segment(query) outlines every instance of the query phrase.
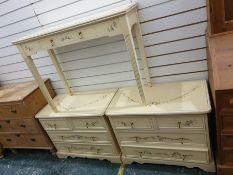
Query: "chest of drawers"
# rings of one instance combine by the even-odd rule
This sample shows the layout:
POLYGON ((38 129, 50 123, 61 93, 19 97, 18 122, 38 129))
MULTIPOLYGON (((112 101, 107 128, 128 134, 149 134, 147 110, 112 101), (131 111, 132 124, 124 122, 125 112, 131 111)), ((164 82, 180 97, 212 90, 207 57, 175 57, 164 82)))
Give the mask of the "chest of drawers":
POLYGON ((136 87, 126 88, 119 89, 106 112, 106 114, 109 118, 122 151, 122 159, 124 163, 131 163, 134 161, 141 163, 161 163, 173 165, 178 165, 190 167, 198 167, 207 171, 215 171, 215 167, 213 161, 209 138, 209 131, 207 117, 207 113, 211 110, 206 82, 204 81, 195 81, 193 82, 187 82, 155 85, 151 87, 145 87, 145 90, 148 103, 146 106, 141 105, 139 96, 136 92, 136 87))
POLYGON ((233 72, 233 32, 229 32, 211 36, 207 35, 208 55, 209 80, 213 99, 215 108, 216 124, 217 143, 218 147, 217 156, 217 161, 218 173, 222 175, 229 175, 233 174, 233 144, 232 140, 233 136, 233 82, 232 78, 233 72))
POLYGON ((48 105, 37 114, 36 116, 39 120, 41 124, 48 134, 55 146, 57 150, 57 155, 59 158, 74 157, 79 157, 96 158, 101 160, 106 159, 112 162, 121 162, 120 157, 120 151, 108 119, 104 114, 107 107, 115 94, 116 90, 106 90, 104 91, 82 92, 77 93, 73 96, 68 96, 65 94, 60 94, 56 96, 53 100, 60 112, 59 113, 53 112, 49 105, 48 105))
MULTIPOLYGON (((39 123, 35 118, 35 114, 44 107, 47 103, 40 90, 36 82, 30 82, 24 83, 4 86, 0 87, 0 144, 2 149, 7 148, 26 148, 47 149, 52 150, 53 146, 49 138, 39 123)), ((49 79, 45 81, 46 86, 52 97, 56 96, 50 84, 49 79)))

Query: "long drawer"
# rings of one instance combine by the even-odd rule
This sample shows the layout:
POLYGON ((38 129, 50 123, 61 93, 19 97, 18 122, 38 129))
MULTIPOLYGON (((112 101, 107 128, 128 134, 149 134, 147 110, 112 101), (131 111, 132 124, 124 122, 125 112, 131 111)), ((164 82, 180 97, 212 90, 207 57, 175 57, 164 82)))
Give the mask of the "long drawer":
POLYGON ((58 143, 54 143, 56 148, 58 152, 68 153, 72 153, 82 155, 114 155, 116 154, 114 150, 112 145, 108 144, 95 145, 87 144, 78 144, 58 143))
POLYGON ((48 134, 52 141, 57 142, 74 142, 91 143, 111 143, 111 140, 107 132, 103 131, 89 132, 83 131, 85 132, 58 132, 60 131, 53 132, 49 131, 48 134))
POLYGON ((160 160, 177 161, 188 162, 203 163, 207 163, 209 162, 208 155, 208 150, 206 149, 194 150, 179 150, 173 149, 155 148, 135 147, 123 147, 122 150, 124 156, 127 157, 131 158, 148 159, 156 159, 160 160))
POLYGON ((25 119, 14 119, 4 120, 0 120, 0 132, 16 132, 37 133, 41 132, 40 127, 36 120, 37 119, 33 119, 29 118, 28 119, 24 118, 25 119))
POLYGON ((104 119, 101 117, 96 117, 84 118, 76 117, 78 118, 71 117, 73 118, 65 118, 47 119, 40 119, 40 122, 44 128, 44 129, 49 131, 54 130, 91 130, 89 129, 98 130, 105 130, 105 126, 104 119))
POLYGON ((0 137, 0 144, 1 144, 3 148, 40 148, 49 149, 53 147, 48 137, 42 134, 32 134, 24 133, 6 134, 2 134, 1 132, 0 137))
POLYGON ((168 145, 175 146, 173 145, 187 146, 191 146, 189 145, 201 147, 207 146, 207 144, 206 135, 203 133, 166 133, 146 132, 118 132, 118 141, 119 139, 121 145, 128 144, 134 144, 132 145, 139 144, 144 144, 142 145, 149 144, 160 144, 168 146, 168 145))

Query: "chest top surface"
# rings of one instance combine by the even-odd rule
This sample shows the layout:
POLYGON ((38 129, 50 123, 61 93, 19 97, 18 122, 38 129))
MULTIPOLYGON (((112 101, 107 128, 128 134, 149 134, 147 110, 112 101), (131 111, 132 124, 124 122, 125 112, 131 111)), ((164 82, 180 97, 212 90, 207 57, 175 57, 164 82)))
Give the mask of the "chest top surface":
POLYGON ((23 100, 36 89, 38 88, 38 86, 36 82, 34 81, 30 82, 16 84, 8 85, 0 87, 0 104, 2 104, 14 102, 19 102, 23 100))
POLYGON ((112 116, 117 115, 158 115, 181 114, 198 114, 207 113, 211 110, 208 92, 207 85, 205 81, 195 81, 191 82, 172 83, 166 84, 158 84, 151 87, 145 87, 146 96, 148 100, 148 104, 143 106, 140 102, 140 98, 137 92, 137 88, 135 87, 125 88, 119 89, 106 112, 106 115, 112 116))
POLYGON ((126 14, 127 13, 133 9, 136 8, 136 3, 127 3, 129 4, 122 5, 118 7, 95 14, 87 16, 88 17, 83 17, 79 19, 69 22, 43 29, 24 37, 18 39, 12 42, 15 44, 18 44, 33 40, 38 39, 52 35, 58 33, 63 32, 76 28, 81 27, 94 23, 102 21, 115 17, 126 14))
POLYGON ((215 89, 218 90, 222 90, 233 89, 233 81, 232 77, 233 73, 233 32, 230 32, 226 33, 212 36, 207 38, 209 46, 209 50, 211 62, 211 69, 213 74, 214 80, 215 89))
POLYGON ((56 105, 59 112, 57 113, 53 111, 49 105, 48 105, 39 112, 36 116, 37 118, 58 117, 75 117, 96 116, 103 116, 105 111, 116 92, 118 90, 116 89, 111 89, 107 90, 103 90, 84 92, 79 92, 71 96, 64 94, 60 94, 56 96, 53 100, 56 105))

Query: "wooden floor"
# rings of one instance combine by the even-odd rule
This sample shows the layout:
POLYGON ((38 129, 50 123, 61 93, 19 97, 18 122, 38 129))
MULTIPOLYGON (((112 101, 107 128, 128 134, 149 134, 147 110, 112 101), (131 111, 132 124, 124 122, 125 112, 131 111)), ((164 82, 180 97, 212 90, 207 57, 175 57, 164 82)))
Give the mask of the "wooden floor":
POLYGON ((131 165, 121 166, 118 164, 113 164, 107 161, 102 161, 90 159, 83 159, 79 158, 71 159, 73 158, 63 159, 59 159, 51 155, 49 151, 26 150, 19 150, 15 153, 6 150, 6 157, 0 160, 0 175, 215 175, 215 173, 207 173, 202 171, 198 169, 189 169, 184 167, 157 165, 146 164, 142 165, 135 163, 131 165))

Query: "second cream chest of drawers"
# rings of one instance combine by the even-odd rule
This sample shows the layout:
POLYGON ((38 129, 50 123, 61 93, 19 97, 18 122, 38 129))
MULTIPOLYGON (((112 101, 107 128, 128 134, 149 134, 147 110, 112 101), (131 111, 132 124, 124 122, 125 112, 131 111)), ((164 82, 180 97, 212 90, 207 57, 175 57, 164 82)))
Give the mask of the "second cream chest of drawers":
POLYGON ((43 127, 47 132, 49 136, 53 142, 57 150, 57 156, 61 158, 69 157, 84 157, 101 159, 105 159, 109 160, 113 162, 120 162, 120 151, 108 120, 104 115, 106 109, 113 97, 116 91, 117 90, 104 90, 106 91, 83 92, 78 93, 73 96, 68 96, 64 94, 57 95, 53 100, 60 112, 59 113, 53 112, 49 105, 48 105, 36 115, 43 127))
POLYGON ((207 113, 211 110, 206 82, 204 81, 195 81, 193 82, 189 82, 165 84, 154 85, 153 87, 146 87, 146 95, 148 104, 144 106, 140 104, 140 98, 135 87, 119 89, 106 112, 109 117, 122 151, 122 160, 125 164, 134 162, 145 163, 158 163, 191 167, 198 167, 207 171, 215 171, 214 163, 212 158, 212 154, 210 146, 207 113))

